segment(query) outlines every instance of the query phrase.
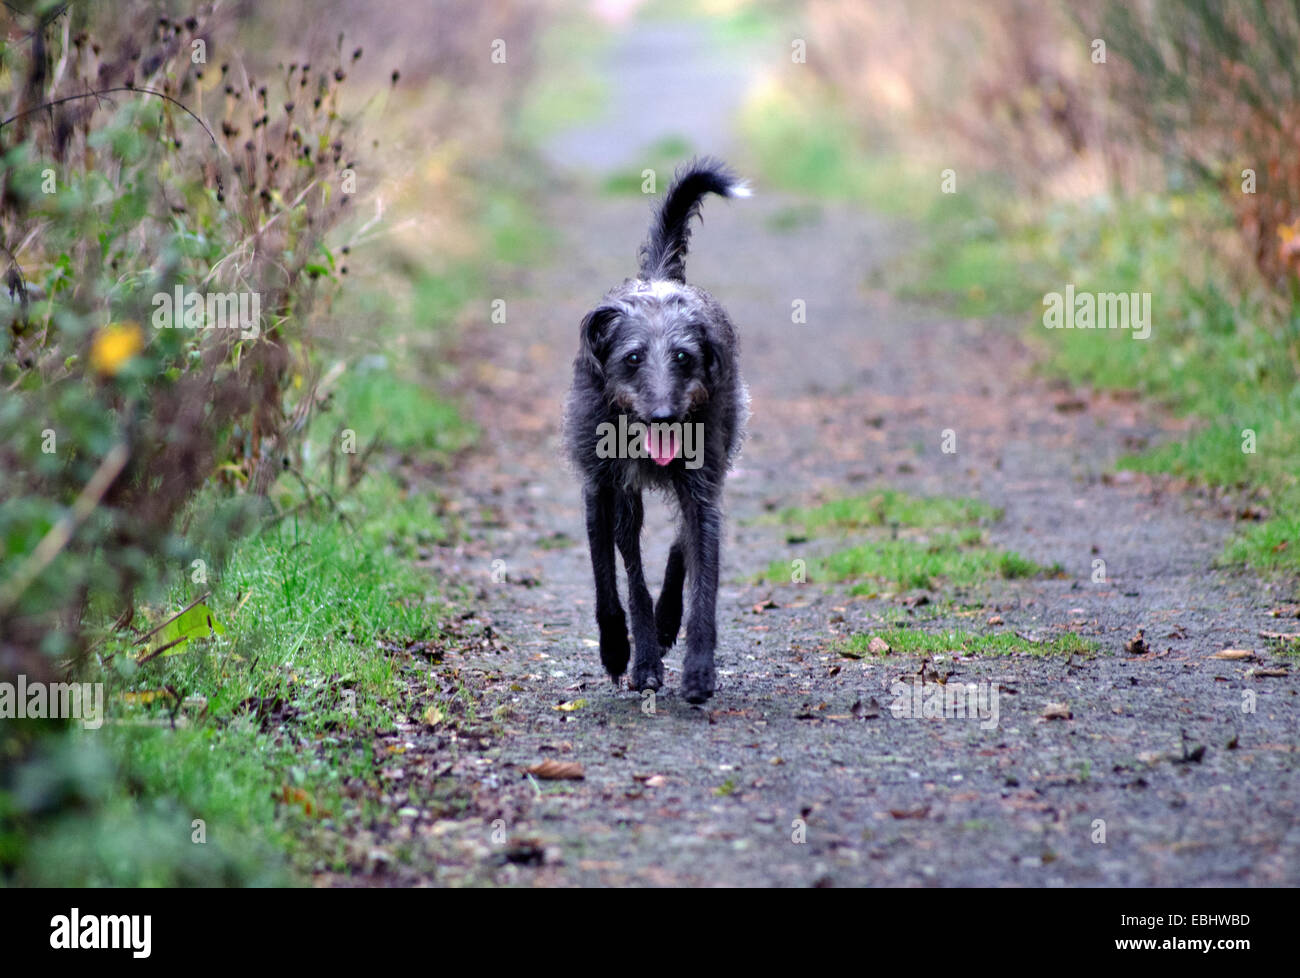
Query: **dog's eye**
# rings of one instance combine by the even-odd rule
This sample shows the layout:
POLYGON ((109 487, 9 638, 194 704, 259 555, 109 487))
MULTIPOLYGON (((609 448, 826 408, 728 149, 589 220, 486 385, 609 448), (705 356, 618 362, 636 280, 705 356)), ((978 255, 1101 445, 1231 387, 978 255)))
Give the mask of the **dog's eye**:
POLYGON ((683 350, 677 350, 675 356, 675 361, 680 365, 685 365, 690 361, 691 357, 689 353, 683 350))
POLYGON ((638 366, 641 362, 641 354, 634 352, 627 355, 625 359, 628 364, 632 366, 638 366))

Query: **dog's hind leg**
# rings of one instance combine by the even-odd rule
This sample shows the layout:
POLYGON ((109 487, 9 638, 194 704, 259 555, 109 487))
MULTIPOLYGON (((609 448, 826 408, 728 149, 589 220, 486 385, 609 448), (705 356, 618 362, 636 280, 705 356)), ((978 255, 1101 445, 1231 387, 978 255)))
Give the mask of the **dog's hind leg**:
POLYGON ((613 489, 590 487, 585 491, 586 520, 595 585, 596 615, 600 638, 600 651, 602 664, 616 683, 626 670, 630 655, 626 619, 619 599, 615 558, 615 494, 613 489))
POLYGON ((702 703, 713 695, 715 687, 716 608, 722 516, 716 501, 697 501, 688 497, 683 500, 682 510, 688 546, 687 557, 691 577, 690 612, 686 628, 686 649, 683 665, 683 695, 690 703, 702 703))
POLYGON ((634 690, 657 689, 662 685, 663 670, 661 650, 656 631, 654 607, 645 579, 640 546, 640 535, 643 522, 644 510, 640 492, 621 491, 617 494, 615 512, 615 535, 628 577, 629 607, 631 613, 634 655, 630 681, 634 690))
POLYGON ((661 590, 655 609, 655 617, 658 639, 662 651, 666 652, 676 641, 683 614, 683 589, 686 571, 684 545, 680 535, 670 549, 661 590))

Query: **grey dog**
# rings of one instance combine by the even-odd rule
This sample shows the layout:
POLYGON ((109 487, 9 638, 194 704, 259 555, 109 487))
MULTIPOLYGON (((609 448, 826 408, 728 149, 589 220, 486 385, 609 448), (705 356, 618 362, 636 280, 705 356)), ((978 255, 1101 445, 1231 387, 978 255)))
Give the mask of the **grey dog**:
POLYGON ((686 628, 682 690, 689 703, 704 703, 715 690, 716 603, 722 523, 721 494, 727 472, 740 445, 748 415, 748 393, 739 372, 736 330, 721 305, 706 291, 685 283, 684 264, 692 222, 708 192, 731 198, 750 193, 719 161, 695 160, 678 172, 657 212, 640 255, 640 274, 609 291, 581 322, 579 348, 565 414, 566 451, 582 475, 602 664, 617 684, 633 652, 630 684, 635 690, 658 689, 663 683, 663 655, 676 641, 683 614, 683 587, 690 580, 690 613, 686 628), (653 604, 642 565, 640 538, 643 521, 642 491, 658 489, 676 501, 679 523, 658 602, 653 604), (631 647, 616 579, 615 546, 621 554, 627 575, 633 641, 631 647))

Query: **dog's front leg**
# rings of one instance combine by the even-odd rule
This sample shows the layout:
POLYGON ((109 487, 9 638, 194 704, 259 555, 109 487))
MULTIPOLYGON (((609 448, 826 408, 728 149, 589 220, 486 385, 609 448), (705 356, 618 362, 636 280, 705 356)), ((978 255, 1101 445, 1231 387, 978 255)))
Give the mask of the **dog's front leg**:
POLYGON ((640 547, 640 538, 644 514, 641 492, 621 491, 617 495, 615 511, 616 540, 628 577, 629 606, 631 614, 634 651, 631 685, 635 690, 658 689, 662 684, 663 670, 653 603, 645 580, 640 547))
POLYGON ((666 565, 660 595, 655 607, 655 614, 658 636, 661 647, 665 651, 675 644, 682 620, 683 602, 683 586, 686 572, 685 565, 685 550, 683 540, 679 539, 672 545, 666 565))
POLYGON ((713 695, 715 687, 714 653, 716 644, 716 626, 715 622, 722 514, 715 500, 698 501, 685 494, 682 500, 682 515, 685 522, 688 566, 690 574, 690 606, 686 632, 686 649, 683 667, 683 694, 690 703, 702 703, 713 695))
POLYGON ((616 681, 626 670, 630 652, 625 615, 618 595, 615 556, 615 493, 611 488, 589 487, 585 490, 586 520, 595 585, 596 617, 599 631, 601 660, 609 675, 616 681))

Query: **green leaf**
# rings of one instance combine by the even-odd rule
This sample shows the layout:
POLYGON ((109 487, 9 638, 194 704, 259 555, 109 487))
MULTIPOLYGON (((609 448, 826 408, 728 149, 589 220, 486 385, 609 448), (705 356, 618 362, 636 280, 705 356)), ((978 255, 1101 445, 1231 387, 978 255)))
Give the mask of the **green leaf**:
POLYGON ((201 602, 190 609, 166 626, 160 634, 161 645, 166 645, 172 642, 177 643, 162 654, 172 655, 187 651, 186 647, 190 639, 203 638, 225 634, 225 629, 216 619, 210 608, 201 602))

